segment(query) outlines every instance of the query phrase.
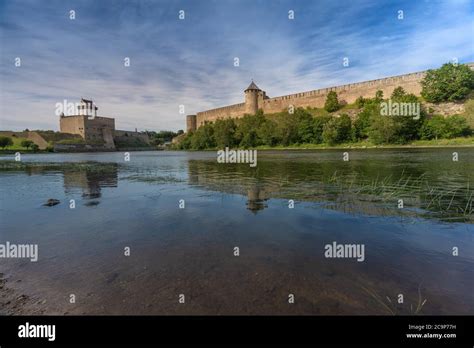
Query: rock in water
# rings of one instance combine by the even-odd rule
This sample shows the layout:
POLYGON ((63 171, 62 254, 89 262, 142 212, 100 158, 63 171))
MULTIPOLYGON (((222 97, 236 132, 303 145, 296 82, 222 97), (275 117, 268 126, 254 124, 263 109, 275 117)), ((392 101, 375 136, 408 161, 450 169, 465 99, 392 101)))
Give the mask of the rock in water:
POLYGON ((43 205, 46 206, 52 206, 56 205, 60 203, 60 201, 56 199, 48 199, 48 201, 43 205))

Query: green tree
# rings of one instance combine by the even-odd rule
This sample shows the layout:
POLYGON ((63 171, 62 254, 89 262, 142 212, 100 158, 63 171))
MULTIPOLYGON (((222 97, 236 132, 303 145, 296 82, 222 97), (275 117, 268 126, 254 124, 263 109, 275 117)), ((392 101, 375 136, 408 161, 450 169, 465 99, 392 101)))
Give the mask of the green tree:
POLYGON ((191 139, 191 148, 195 150, 201 150, 206 149, 215 148, 216 145, 214 137, 214 132, 212 123, 206 123, 200 126, 194 133, 191 139))
POLYGON ((325 143, 332 145, 345 142, 350 141, 352 137, 351 120, 347 114, 344 114, 339 117, 332 117, 328 122, 324 124, 322 136, 325 143))
POLYGON ((445 119, 446 123, 446 129, 444 137, 451 138, 471 135, 471 130, 465 118, 459 115, 453 115, 445 119))
POLYGON ((422 88, 421 94, 427 101, 436 103, 446 101, 455 101, 464 99, 474 88, 474 72, 467 65, 447 63, 440 68, 435 70, 429 70, 424 78, 421 82, 422 88))
POLYGON ((379 102, 383 100, 383 91, 381 90, 377 90, 375 96, 375 102, 379 102))
POLYGON ((37 152, 39 150, 39 146, 37 144, 33 143, 31 146, 31 148, 33 152, 37 152))
POLYGON ((277 120, 277 132, 280 142, 284 147, 289 145, 298 143, 299 141, 297 116, 296 113, 290 113, 286 112, 278 115, 277 120))
POLYGON ((308 112, 302 108, 298 108, 295 112, 295 116, 297 124, 297 134, 298 138, 297 142, 302 143, 312 143, 314 140, 314 119, 312 115, 308 112))
POLYGON ((368 138, 368 132, 371 122, 371 118, 375 115, 379 114, 379 107, 378 103, 374 102, 374 100, 370 100, 365 103, 363 110, 357 115, 355 122, 354 120, 353 135, 355 141, 356 141, 368 138))
POLYGON ((417 97, 413 94, 406 94, 402 87, 397 87, 392 94, 392 102, 396 102, 401 103, 398 105, 411 105, 414 112, 413 107, 419 107, 419 115, 412 114, 408 115, 392 116, 393 120, 395 123, 396 133, 395 137, 392 141, 396 143, 405 143, 417 139, 425 117, 425 113, 419 102, 417 97))
POLYGON ((257 134, 263 145, 273 146, 277 145, 280 140, 278 136, 277 129, 277 124, 273 120, 267 119, 260 125, 260 126, 257 131, 257 134))
POLYGON ((323 137, 324 125, 331 120, 331 116, 318 116, 320 117, 315 117, 313 121, 313 141, 315 144, 319 144, 323 142, 323 137))
POLYGON ((332 117, 328 122, 324 124, 323 129, 322 137, 324 142, 330 146, 337 144, 338 138, 338 126, 336 118, 332 117))
POLYGON ((192 139, 194 135, 194 132, 190 130, 180 142, 178 145, 178 148, 182 150, 187 150, 192 149, 192 139))
POLYGON ((0 147, 4 148, 3 149, 8 146, 12 146, 13 144, 12 138, 4 136, 0 136, 0 147))
POLYGON ((237 128, 234 120, 230 118, 224 119, 218 119, 214 124, 214 135, 216 146, 219 148, 232 147, 236 145, 235 133, 237 128))
POLYGON ((376 115, 371 115, 370 122, 370 126, 368 130, 368 136, 370 141, 377 145, 382 144, 396 143, 398 129, 393 117, 381 116, 380 114, 376 115))
POLYGON ((405 90, 401 87, 400 86, 395 88, 391 95, 391 99, 397 101, 403 98, 406 94, 405 90))
POLYGON ((355 103, 357 107, 358 109, 359 107, 359 109, 364 107, 366 100, 366 99, 361 96, 360 96, 356 99, 355 103))
POLYGON ((326 111, 331 112, 337 111, 340 107, 339 101, 338 100, 337 93, 334 91, 330 91, 327 96, 325 103, 324 108, 326 111))
POLYGON ((451 138, 471 135, 471 130, 465 118, 458 115, 454 115, 446 118, 440 115, 436 115, 428 119, 425 120, 420 130, 420 135, 422 139, 428 139, 451 138))
POLYGON ((352 127, 352 122, 350 118, 347 114, 343 114, 343 115, 336 119, 337 131, 337 142, 340 143, 347 142, 351 140, 352 136, 352 132, 351 125, 352 127))
POLYGON ((446 132, 446 122, 444 117, 440 115, 437 115, 425 120, 420 130, 420 137, 425 140, 443 138, 446 132))
POLYGON ((33 145, 34 143, 33 141, 26 139, 24 140, 22 140, 20 144, 21 144, 21 146, 26 148, 27 149, 33 145))
POLYGON ((257 133, 257 131, 260 127, 265 121, 265 118, 262 110, 258 110, 255 115, 245 115, 242 118, 238 119, 236 133, 236 140, 239 144, 239 146, 246 148, 250 148, 255 147, 261 144, 261 141, 257 133))

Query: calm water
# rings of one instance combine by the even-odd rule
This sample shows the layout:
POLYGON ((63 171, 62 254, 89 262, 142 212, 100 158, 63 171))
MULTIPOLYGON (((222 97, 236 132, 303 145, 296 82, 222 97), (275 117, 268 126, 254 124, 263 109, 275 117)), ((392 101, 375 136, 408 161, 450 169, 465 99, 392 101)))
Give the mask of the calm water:
POLYGON ((341 151, 291 152, 259 152, 256 169, 244 164, 217 164, 215 152, 132 152, 130 161, 125 163, 123 153, 23 155, 21 163, 12 161, 12 156, 0 156, 0 243, 38 243, 39 261, 0 259, 0 269, 13 289, 36 300, 45 314, 413 314, 474 314, 474 220, 473 215, 474 149, 454 149, 378 150, 350 151, 350 161, 344 163, 341 151), (324 258, 324 246, 333 242, 365 244, 365 260, 324 258), (42 206, 50 198, 60 199, 61 204, 51 207, 42 206), (459 162, 452 162, 452 151, 459 152, 459 162), (288 294, 295 294, 295 304, 288 304, 288 294), (289 199, 296 201, 294 209, 287 208, 289 199), (185 304, 178 303, 179 294, 185 294, 185 304), (76 209, 69 209, 70 199, 75 199, 76 209), (69 303, 70 294, 76 295, 76 304, 69 303), (124 247, 130 247, 131 256, 124 256, 124 247), (453 247, 459 247, 459 256, 452 256, 453 247), (185 209, 178 209, 180 199, 185 200, 185 209), (234 247, 239 247, 241 256, 234 256, 234 247), (397 303, 398 294, 403 294, 404 303, 397 303), (404 209, 397 208, 400 198, 404 204, 404 209))

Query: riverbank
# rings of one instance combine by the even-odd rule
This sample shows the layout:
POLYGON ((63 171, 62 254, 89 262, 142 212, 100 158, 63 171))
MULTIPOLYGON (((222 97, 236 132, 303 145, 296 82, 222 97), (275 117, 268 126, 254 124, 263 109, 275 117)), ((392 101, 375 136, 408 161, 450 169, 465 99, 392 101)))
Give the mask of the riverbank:
MULTIPOLYGON (((367 141, 362 141, 355 143, 351 142, 330 146, 326 144, 314 144, 310 143, 302 144, 297 144, 286 146, 280 145, 272 146, 263 145, 251 148, 263 151, 270 150, 268 151, 279 150, 322 150, 345 149, 398 149, 421 148, 438 148, 461 147, 474 147, 474 136, 472 137, 461 137, 449 139, 427 140, 417 140, 407 144, 391 144, 377 145, 367 141)), ((181 151, 214 151, 221 150, 221 148, 210 148, 202 150, 195 150, 189 149, 183 150, 174 148, 170 150, 181 151)), ((234 149, 245 149, 242 147, 231 147, 234 149)))
POLYGON ((10 279, 9 279, 2 273, 0 273, 0 315, 40 315, 45 313, 45 307, 46 301, 32 298, 29 296, 22 293, 13 287, 10 279))
POLYGON ((421 148, 434 148, 457 147, 474 147, 474 137, 458 137, 460 138, 432 140, 417 140, 407 144, 395 144, 377 145, 367 141, 363 141, 355 143, 345 143, 332 146, 325 144, 301 144, 286 146, 276 146, 272 147, 268 146, 259 146, 255 149, 262 150, 295 150, 299 149, 303 150, 334 149, 374 149, 421 148))
POLYGON ((103 150, 98 151, 56 151, 42 150, 32 151, 34 150, 20 149, 14 150, 8 149, 4 150, 0 150, 0 154, 14 154, 18 152, 22 154, 32 154, 65 153, 97 153, 108 152, 112 153, 121 152, 129 152, 152 151, 162 151, 165 149, 157 148, 128 148, 126 149, 120 149, 107 151, 103 150))

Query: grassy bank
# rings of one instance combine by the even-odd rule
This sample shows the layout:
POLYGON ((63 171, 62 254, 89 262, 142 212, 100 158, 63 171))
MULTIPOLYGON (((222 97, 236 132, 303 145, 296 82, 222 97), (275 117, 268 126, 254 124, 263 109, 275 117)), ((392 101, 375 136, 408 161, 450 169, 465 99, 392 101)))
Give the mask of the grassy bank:
POLYGON ((458 138, 447 139, 417 140, 407 144, 400 144, 376 145, 367 140, 354 143, 346 143, 330 146, 327 144, 299 144, 287 146, 276 146, 272 147, 263 145, 256 147, 256 149, 263 150, 293 150, 300 149, 304 150, 311 149, 329 149, 352 148, 362 149, 367 148, 400 148, 445 147, 451 147, 449 146, 457 147, 461 146, 474 147, 474 137, 456 137, 458 138))
MULTIPOLYGON (((474 147, 474 136, 472 137, 459 137, 450 139, 428 140, 417 140, 407 144, 398 144, 376 145, 367 140, 354 143, 353 142, 340 144, 332 146, 325 144, 298 144, 287 146, 280 145, 272 146, 263 145, 255 147, 247 148, 237 146, 229 147, 232 149, 255 149, 264 151, 267 150, 326 150, 335 149, 370 149, 411 148, 435 148, 458 147, 474 147)), ((201 150, 187 149, 185 150, 173 148, 170 150, 181 151, 215 151, 224 149, 215 147, 201 150)))

